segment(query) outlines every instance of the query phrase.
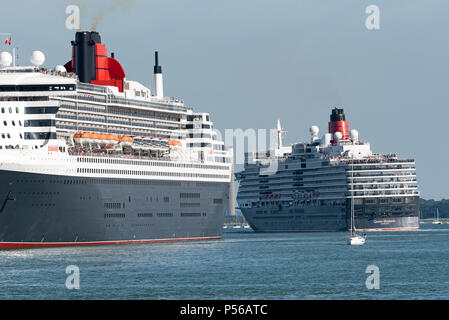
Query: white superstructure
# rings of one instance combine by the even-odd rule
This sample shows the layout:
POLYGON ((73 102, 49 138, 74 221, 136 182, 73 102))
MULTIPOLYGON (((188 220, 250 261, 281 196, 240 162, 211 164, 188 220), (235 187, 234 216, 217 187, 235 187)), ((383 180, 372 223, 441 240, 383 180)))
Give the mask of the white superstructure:
POLYGON ((231 157, 223 142, 218 140, 208 113, 195 113, 180 100, 161 96, 152 96, 150 89, 134 81, 124 81, 124 90, 120 93, 115 86, 103 86, 79 82, 75 74, 32 67, 3 67, 0 71, 0 168, 30 172, 79 176, 162 179, 231 182, 231 157), (96 134, 83 140, 75 135, 96 134), (121 141, 121 137, 127 137, 129 141, 121 141))

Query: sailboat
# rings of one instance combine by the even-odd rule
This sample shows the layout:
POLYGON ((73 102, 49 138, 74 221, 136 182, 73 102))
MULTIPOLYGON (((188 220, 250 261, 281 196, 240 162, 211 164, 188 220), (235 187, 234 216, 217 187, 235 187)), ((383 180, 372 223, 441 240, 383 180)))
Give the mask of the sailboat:
POLYGON ((354 223, 354 217, 352 213, 351 220, 351 225, 350 236, 348 240, 348 245, 364 245, 366 240, 366 235, 364 235, 362 236, 357 233, 354 223))
POLYGON ((436 212, 436 216, 437 214, 436 220, 433 221, 432 224, 442 224, 442 221, 440 221, 439 216, 439 210, 437 207, 436 212))
MULTIPOLYGON (((366 240, 366 235, 360 236, 362 235, 357 234, 354 217, 354 195, 352 190, 351 193, 351 220, 350 225, 351 223, 350 230, 350 236, 348 240, 348 245, 364 245, 366 240)), ((353 184, 353 169, 353 165, 352 168, 352 184, 353 184)), ((353 189, 353 185, 352 185, 352 189, 353 189)))

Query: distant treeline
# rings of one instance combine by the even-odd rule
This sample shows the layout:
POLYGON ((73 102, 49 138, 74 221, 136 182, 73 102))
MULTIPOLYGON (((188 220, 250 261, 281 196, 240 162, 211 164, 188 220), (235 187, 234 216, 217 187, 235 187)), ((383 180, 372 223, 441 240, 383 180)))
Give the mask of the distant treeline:
POLYGON ((440 218, 449 218, 449 199, 444 199, 437 201, 431 199, 431 200, 420 199, 421 218, 434 218, 436 217, 436 213, 437 207, 439 210, 439 214, 440 218))

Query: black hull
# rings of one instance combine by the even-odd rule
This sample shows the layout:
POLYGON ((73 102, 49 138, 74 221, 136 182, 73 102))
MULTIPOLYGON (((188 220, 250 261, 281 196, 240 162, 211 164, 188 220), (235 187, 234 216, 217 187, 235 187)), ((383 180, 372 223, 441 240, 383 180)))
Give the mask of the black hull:
MULTIPOLYGON (((281 208, 277 207, 267 208, 240 208, 243 214, 248 223, 255 232, 325 232, 346 231, 350 229, 350 206, 346 205, 342 206, 300 207, 293 207, 281 208)), ((418 198, 412 201, 415 205, 413 211, 404 216, 395 216, 395 213, 383 211, 377 214, 370 214, 378 209, 376 206, 368 205, 364 207, 358 206, 357 210, 362 213, 356 214, 355 223, 356 229, 362 231, 383 231, 406 230, 413 230, 419 228, 419 213, 418 198)))
POLYGON ((122 179, 88 178, 49 175, 7 171, 0 171, 0 247, 17 247, 22 243, 24 247, 39 245, 117 243, 200 239, 221 238, 223 222, 228 203, 229 184, 224 183, 122 179))

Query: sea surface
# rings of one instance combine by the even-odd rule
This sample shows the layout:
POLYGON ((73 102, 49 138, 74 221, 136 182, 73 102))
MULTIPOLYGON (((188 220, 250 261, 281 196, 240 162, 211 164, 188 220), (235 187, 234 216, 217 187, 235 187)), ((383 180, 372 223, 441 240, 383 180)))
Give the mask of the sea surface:
POLYGON ((359 247, 346 245, 348 233, 318 233, 260 234, 249 231, 225 231, 221 240, 166 243, 10 250, 0 251, 0 299, 449 299, 449 224, 440 225, 422 224, 420 230, 400 232, 369 232, 366 244, 359 247), (79 270, 79 289, 67 289, 65 280, 73 274, 66 274, 66 268, 71 265, 77 266, 79 270), (373 265, 378 268, 378 289, 372 288, 375 283, 373 272, 366 273, 367 267, 373 265), (371 289, 366 287, 367 277, 369 282, 371 289))

